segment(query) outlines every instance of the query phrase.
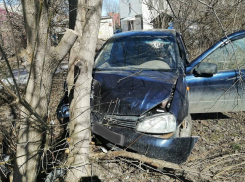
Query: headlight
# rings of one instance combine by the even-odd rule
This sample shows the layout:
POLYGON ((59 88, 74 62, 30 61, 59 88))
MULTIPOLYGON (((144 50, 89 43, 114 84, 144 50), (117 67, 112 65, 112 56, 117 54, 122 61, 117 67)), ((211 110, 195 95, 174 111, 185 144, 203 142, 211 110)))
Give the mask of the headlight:
POLYGON ((175 116, 169 113, 163 113, 165 114, 160 114, 152 116, 146 118, 142 121, 137 124, 136 129, 138 131, 148 133, 152 133, 157 134, 174 132, 176 129, 176 121, 175 116))

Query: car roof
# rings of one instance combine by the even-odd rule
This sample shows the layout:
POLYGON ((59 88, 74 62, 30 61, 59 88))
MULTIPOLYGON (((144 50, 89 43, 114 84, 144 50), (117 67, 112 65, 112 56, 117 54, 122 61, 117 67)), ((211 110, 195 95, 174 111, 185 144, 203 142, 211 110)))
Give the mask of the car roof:
POLYGON ((168 36, 175 37, 178 32, 176 30, 172 29, 152 29, 150 30, 145 30, 133 31, 129 31, 116 34, 109 39, 111 39, 115 40, 116 39, 120 39, 125 37, 136 36, 168 36))

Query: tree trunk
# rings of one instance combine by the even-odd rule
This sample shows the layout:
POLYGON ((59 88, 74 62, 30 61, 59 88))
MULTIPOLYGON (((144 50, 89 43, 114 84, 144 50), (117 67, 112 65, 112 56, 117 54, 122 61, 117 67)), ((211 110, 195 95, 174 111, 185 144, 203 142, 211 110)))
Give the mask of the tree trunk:
MULTIPOLYGON (((0 30, 0 44, 3 48, 4 47, 4 43, 1 32, 0 30)), ((0 60, 1 60, 3 55, 2 54, 0 50, 0 60)))
POLYGON ((48 108, 50 97, 53 76, 58 65, 68 52, 76 40, 77 36, 74 31, 68 30, 57 47, 52 47, 51 44, 49 32, 49 22, 50 10, 49 8, 51 5, 41 1, 25 0, 22 4, 25 26, 27 37, 27 53, 29 56, 29 62, 31 63, 29 79, 26 90, 25 97, 25 101, 20 98, 20 103, 24 105, 22 112, 22 119, 18 135, 18 139, 16 157, 17 157, 14 172, 14 181, 27 181, 25 182, 35 181, 38 174, 40 157, 43 151, 42 146, 44 138, 48 127, 46 122, 48 114, 48 108))
POLYGON ((77 6, 77 15, 75 27, 75 31, 82 35, 82 36, 78 38, 71 51, 69 67, 69 71, 67 80, 68 86, 70 90, 69 95, 71 99, 70 108, 70 121, 69 125, 70 135, 70 152, 68 158, 68 164, 70 168, 66 177, 66 181, 80 181, 81 177, 90 176, 89 163, 89 144, 91 136, 90 111, 90 95, 92 75, 92 71, 94 59, 100 21, 101 14, 102 0, 79 0, 77 6), (71 89, 74 86, 73 92, 71 89), (73 67, 75 69, 73 72, 73 67))

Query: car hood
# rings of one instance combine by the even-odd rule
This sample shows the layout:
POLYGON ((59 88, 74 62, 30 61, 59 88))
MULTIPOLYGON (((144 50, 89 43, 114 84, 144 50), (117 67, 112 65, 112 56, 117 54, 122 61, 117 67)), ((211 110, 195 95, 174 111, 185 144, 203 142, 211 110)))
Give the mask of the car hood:
MULTIPOLYGON (((172 88, 178 77, 178 75, 176 72, 156 71, 120 71, 95 71, 93 76, 95 80, 99 82, 100 87, 93 87, 96 89, 100 88, 99 95, 100 101, 99 103, 100 107, 94 107, 99 108, 99 112, 106 114, 121 115, 127 116, 132 115, 136 115, 138 116, 144 113, 160 103, 165 99, 169 98, 172 88)), ((99 93, 95 89, 94 93, 99 93)))

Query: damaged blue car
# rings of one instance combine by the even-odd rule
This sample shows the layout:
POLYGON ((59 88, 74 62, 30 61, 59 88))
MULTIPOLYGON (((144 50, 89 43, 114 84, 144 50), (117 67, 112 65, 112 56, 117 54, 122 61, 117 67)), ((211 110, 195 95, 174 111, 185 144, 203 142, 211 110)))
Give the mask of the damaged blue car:
MULTIPOLYGON (((244 85, 242 84, 244 80, 245 38, 245 31, 234 33, 221 40, 189 64, 188 54, 180 33, 174 30, 152 30, 150 31, 134 31, 117 34, 110 38, 104 45, 98 54, 95 59, 93 74, 93 80, 91 92, 91 109, 92 131, 96 137, 104 142, 110 147, 117 146, 117 149, 124 148, 151 157, 179 164, 186 161, 198 139, 196 136, 191 136, 192 123, 190 113, 237 111, 245 110, 244 97, 244 85), (239 70, 236 70, 236 64, 240 65, 239 70), (234 51, 238 51, 234 59, 234 51), (234 63, 228 63, 228 59, 234 63)), ((69 118, 69 105, 67 96, 65 96, 58 107, 57 112, 58 118, 69 118)))

